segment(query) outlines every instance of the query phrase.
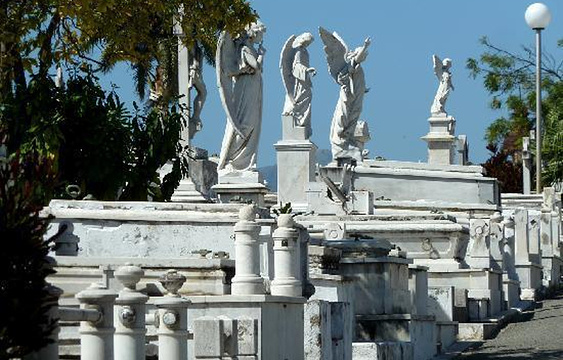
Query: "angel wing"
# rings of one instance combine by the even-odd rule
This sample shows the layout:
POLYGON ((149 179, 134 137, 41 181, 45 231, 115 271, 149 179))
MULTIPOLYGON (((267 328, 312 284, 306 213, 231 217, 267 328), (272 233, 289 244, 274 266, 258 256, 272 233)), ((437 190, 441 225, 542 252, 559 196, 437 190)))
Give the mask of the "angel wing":
POLYGON ((238 58, 237 45, 228 32, 223 31, 220 36, 218 42, 216 54, 216 62, 217 84, 221 100, 228 120, 236 133, 242 137, 245 137, 234 120, 235 111, 233 101, 233 80, 232 75, 237 73, 238 69, 238 58))
POLYGON ((433 66, 434 72, 437 77, 440 82, 442 77, 443 71, 443 66, 442 61, 438 56, 434 54, 432 58, 433 60, 433 66))
POLYGON ((296 37, 295 35, 291 35, 287 40, 284 45, 281 52, 280 57, 280 61, 279 65, 283 82, 286 90, 286 93, 293 103, 294 101, 293 90, 295 83, 295 79, 292 73, 293 63, 295 51, 292 46, 293 43, 296 37))
POLYGON ((348 51, 348 47, 338 34, 334 31, 332 34, 325 29, 319 26, 319 33, 322 40, 324 44, 324 50, 326 54, 329 72, 334 79, 338 82, 338 75, 347 65, 346 59, 345 57, 348 51))

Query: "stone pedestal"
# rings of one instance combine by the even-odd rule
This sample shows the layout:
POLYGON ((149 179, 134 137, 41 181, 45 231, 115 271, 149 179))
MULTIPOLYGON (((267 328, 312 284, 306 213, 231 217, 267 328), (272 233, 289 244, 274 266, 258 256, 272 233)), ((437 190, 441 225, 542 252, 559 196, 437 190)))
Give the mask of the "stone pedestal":
POLYGON ((428 164, 445 165, 450 165, 454 163, 455 154, 454 145, 456 138, 454 135, 455 127, 455 118, 446 114, 433 114, 428 120, 430 124, 430 132, 421 138, 428 143, 428 164))
POLYGON ((268 192, 268 188, 263 183, 263 179, 258 171, 231 171, 233 172, 221 173, 219 175, 219 183, 211 188, 214 191, 218 198, 220 203, 253 203, 259 207, 264 207, 264 195, 268 192))
POLYGON ((306 211, 307 207, 307 193, 308 183, 315 181, 315 153, 317 148, 315 144, 308 140, 283 140, 274 144, 277 154, 278 203, 284 204, 290 202, 294 211, 306 211))
MULTIPOLYGON (((172 202, 183 202, 196 203, 209 202, 211 187, 216 184, 218 180, 217 171, 217 164, 209 160, 207 150, 191 146, 187 149, 185 153, 181 155, 188 163, 188 167, 189 176, 181 180, 179 186, 175 190, 171 198, 172 202)), ((171 171, 172 164, 168 162, 161 170, 161 176, 164 177, 167 173, 171 171)))
POLYGON ((305 359, 304 350, 304 298, 261 295, 249 295, 243 296, 229 295, 227 296, 197 296, 189 297, 191 304, 188 309, 188 328, 193 329, 194 337, 188 340, 189 359, 235 359, 244 360, 305 359))

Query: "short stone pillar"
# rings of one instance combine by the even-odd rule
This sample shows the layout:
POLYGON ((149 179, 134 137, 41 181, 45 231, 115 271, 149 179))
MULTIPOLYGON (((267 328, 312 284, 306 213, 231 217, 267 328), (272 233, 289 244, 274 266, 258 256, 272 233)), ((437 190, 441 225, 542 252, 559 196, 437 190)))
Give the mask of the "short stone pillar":
POLYGON ((80 342, 81 360, 114 359, 114 303, 117 296, 117 293, 104 287, 98 283, 93 283, 90 287, 78 293, 75 297, 80 303, 81 309, 90 310, 97 310, 100 314, 99 318, 91 321, 81 321, 79 330, 80 334, 80 342))
POLYGON ((455 118, 444 113, 440 114, 433 114, 428 120, 430 127, 429 133, 421 138, 428 143, 428 163, 436 165, 449 165, 453 164, 455 155, 454 145, 456 141, 455 132, 455 118))
POLYGON ((190 301, 181 297, 178 292, 187 278, 180 274, 175 270, 169 270, 158 279, 167 291, 167 295, 155 301, 158 317, 157 329, 158 339, 158 360, 183 360, 187 359, 187 345, 188 341, 187 318, 187 309, 190 301))
POLYGON ((504 231, 503 248, 502 255, 503 255, 502 268, 503 272, 507 273, 509 279, 517 279, 514 266, 515 264, 514 247, 515 231, 514 220, 509 217, 505 217, 502 222, 503 227, 504 231))
POLYGON ((492 268, 496 270, 503 270, 503 264, 504 238, 504 232, 503 217, 500 212, 496 212, 491 216, 489 225, 491 226, 489 232, 490 234, 490 251, 492 259, 492 268))
POLYGON ((235 252, 236 256, 235 269, 235 275, 232 280, 231 291, 232 295, 239 295, 264 294, 264 283, 263 279, 260 275, 260 240, 259 236, 261 227, 255 220, 256 216, 256 209, 252 206, 244 206, 239 213, 239 222, 236 223, 234 228, 235 236, 235 252))
POLYGON ((467 165, 469 161, 469 147, 466 135, 460 135, 456 137, 457 141, 456 143, 457 157, 457 161, 458 165, 467 165))
POLYGON ((274 241, 274 279, 271 284, 271 295, 298 297, 302 296, 302 284, 300 280, 300 263, 297 240, 299 235, 294 223, 292 216, 289 214, 281 214, 277 219, 278 227, 274 232, 272 236, 274 241))
POLYGON ((553 235, 552 226, 552 221, 553 219, 551 209, 546 207, 542 207, 540 217, 540 229, 541 251, 542 257, 553 257, 554 255, 553 241, 552 237, 553 235))
POLYGON ((487 269, 491 268, 490 235, 490 221, 483 219, 470 219, 470 236, 469 253, 466 259, 467 263, 473 268, 482 268, 487 269))
POLYGON ((521 208, 517 208, 514 213, 515 233, 515 264, 526 264, 530 262, 529 250, 528 235, 529 237, 528 228, 528 210, 521 208))
POLYGON ((145 313, 145 307, 148 297, 136 290, 136 286, 145 272, 140 267, 131 265, 126 265, 117 269, 115 276, 124 287, 119 293, 114 309, 115 343, 115 359, 124 360, 136 360, 145 358, 145 336, 146 332, 145 313))
POLYGON ((522 137, 523 144, 522 155, 522 160, 523 182, 523 194, 531 194, 531 176, 532 158, 530 150, 530 137, 522 137))
POLYGON ((540 236, 540 212, 532 210, 528 212, 528 227, 529 235, 528 239, 529 241, 529 245, 530 261, 536 264, 541 264, 541 259, 540 236))

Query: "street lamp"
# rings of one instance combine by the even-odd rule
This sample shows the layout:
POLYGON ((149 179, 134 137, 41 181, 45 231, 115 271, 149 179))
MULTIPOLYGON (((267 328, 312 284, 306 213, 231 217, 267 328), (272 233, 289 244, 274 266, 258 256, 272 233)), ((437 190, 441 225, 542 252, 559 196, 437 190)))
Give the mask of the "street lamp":
POLYGON ((551 14, 547 6, 541 3, 535 3, 527 7, 525 14, 525 19, 529 27, 536 31, 536 193, 539 194, 542 192, 541 179, 541 30, 545 29, 549 24, 551 20, 551 14))

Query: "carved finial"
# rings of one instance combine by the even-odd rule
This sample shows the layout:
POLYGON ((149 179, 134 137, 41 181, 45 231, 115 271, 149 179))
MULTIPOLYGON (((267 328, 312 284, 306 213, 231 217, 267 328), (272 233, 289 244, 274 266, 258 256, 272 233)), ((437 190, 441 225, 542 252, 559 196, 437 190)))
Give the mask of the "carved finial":
POLYGON ((239 212, 239 219, 242 221, 254 221, 256 217, 256 212, 254 206, 250 205, 248 205, 242 207, 239 212))
POLYGON ((280 214, 277 220, 278 227, 293 228, 294 226, 294 222, 293 218, 291 214, 280 214))
POLYGON ((144 271, 138 266, 133 265, 129 263, 124 264, 126 265, 118 268, 114 275, 123 286, 127 289, 134 291, 136 290, 136 286, 139 281, 144 274, 144 271))
POLYGON ((160 282, 167 291, 167 295, 170 296, 179 297, 178 292, 185 282, 186 281, 186 277, 178 272, 178 271, 174 269, 170 269, 159 278, 160 282))

